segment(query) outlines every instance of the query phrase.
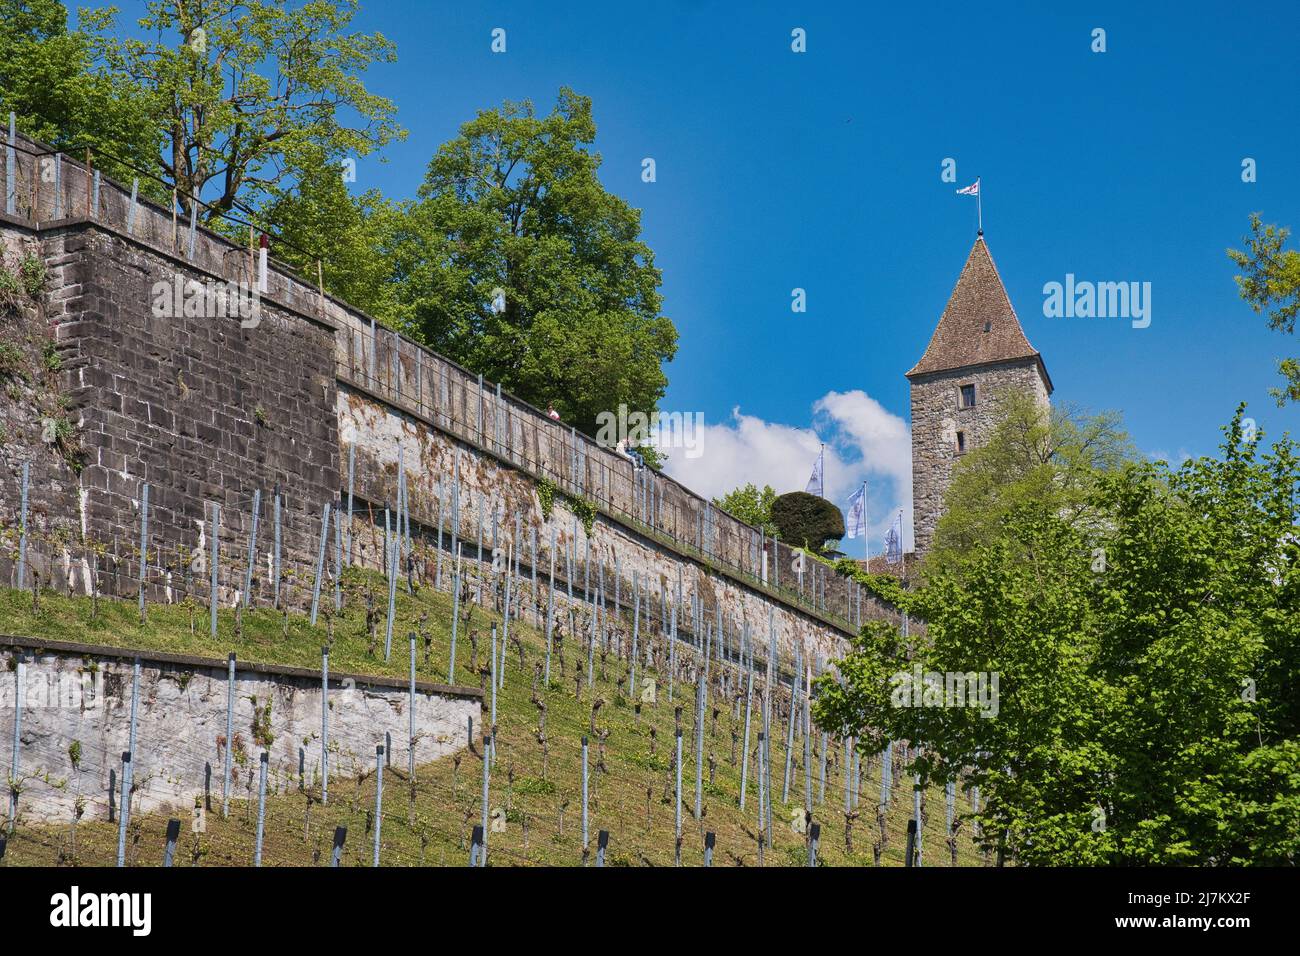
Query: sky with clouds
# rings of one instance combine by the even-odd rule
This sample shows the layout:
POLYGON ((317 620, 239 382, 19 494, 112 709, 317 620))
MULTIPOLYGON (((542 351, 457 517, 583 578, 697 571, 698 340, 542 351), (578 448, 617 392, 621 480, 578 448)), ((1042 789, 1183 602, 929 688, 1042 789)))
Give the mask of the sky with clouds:
MULTIPOLYGON (((1241 246, 1252 210, 1268 221, 1300 228, 1300 98, 1277 92, 1294 89, 1298 9, 1294 0, 1259 0, 1247 16, 1227 16, 1214 0, 984 5, 977 16, 960 0, 918 5, 758 0, 740 6, 707 0, 669 0, 653 5, 486 0, 472 4, 403 0, 365 1, 353 26, 395 39, 398 60, 366 71, 366 87, 393 99, 410 136, 358 161, 355 191, 377 188, 396 200, 413 196, 435 151, 481 110, 527 98, 545 113, 564 85, 592 98, 603 185, 641 211, 642 234, 663 274, 664 311, 681 333, 662 409, 706 418, 704 454, 670 458, 669 471, 702 494, 717 495, 749 480, 785 491, 803 489, 820 441, 827 441, 827 496, 843 507, 851 490, 868 481, 873 551, 896 508, 909 508, 907 371, 922 354, 975 238, 976 203, 954 190, 981 177, 985 237, 1030 343, 1042 353, 1060 399, 1094 411, 1118 410, 1137 447, 1170 460, 1217 453, 1222 427, 1242 400, 1267 436, 1300 431, 1300 406, 1278 409, 1267 391, 1278 383, 1277 361, 1297 348, 1240 300, 1226 249, 1241 246), (1128 320, 1052 316, 1044 308, 1044 288, 1070 274, 1084 280, 1151 283, 1151 326, 1136 330, 1128 320), (504 52, 492 50, 497 29, 509 36, 504 52), (806 312, 792 310, 793 291, 803 292, 806 312), (646 158, 655 161, 655 180, 642 178, 646 158), (795 28, 805 36, 801 53, 791 47, 795 28)), ((122 18, 136 17, 144 4, 128 0, 122 18)))
POLYGON ((769 484, 779 493, 804 489, 825 441, 824 496, 843 508, 849 496, 866 482, 869 520, 867 537, 841 543, 843 551, 854 556, 881 551, 883 536, 900 508, 904 511, 905 546, 911 548, 911 467, 910 432, 907 422, 861 390, 825 393, 808 407, 806 427, 765 420, 736 406, 725 421, 704 425, 691 454, 668 446, 667 472, 697 493, 717 498, 746 483, 769 484))

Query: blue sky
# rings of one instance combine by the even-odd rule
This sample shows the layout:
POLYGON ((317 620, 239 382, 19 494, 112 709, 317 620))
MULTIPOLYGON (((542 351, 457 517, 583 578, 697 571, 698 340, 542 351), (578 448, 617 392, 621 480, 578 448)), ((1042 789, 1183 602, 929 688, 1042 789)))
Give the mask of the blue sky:
POLYGON ((369 0, 357 22, 396 41, 399 61, 370 71, 368 86, 394 99, 410 138, 360 162, 357 186, 411 197, 434 150, 477 110, 524 97, 549 110, 561 84, 593 97, 605 186, 644 211, 644 233, 664 274, 665 310, 681 332, 664 409, 703 413, 711 428, 701 458, 670 460, 670 469, 707 494, 749 479, 786 491, 803 485, 820 436, 829 441, 828 492, 842 497, 865 478, 870 486, 873 550, 894 509, 907 505, 907 370, 920 357, 975 237, 975 204, 940 179, 943 159, 956 159, 958 186, 983 177, 985 236, 1031 343, 1043 353, 1060 400, 1120 410, 1139 449, 1172 458, 1211 453, 1236 403, 1245 399, 1262 430, 1300 432, 1300 410, 1278 410, 1268 395, 1278 357, 1300 352, 1300 341, 1270 331, 1238 298, 1225 248, 1240 244, 1251 211, 1300 228, 1300 139, 1295 78, 1300 12, 1295 3, 1088 3, 1063 12, 1046 3, 929 4, 660 2, 653 4, 443 3, 369 0), (1136 330, 1124 319, 1044 318, 1043 285, 1069 274, 1088 280, 1151 282, 1151 327, 1136 330), (506 29, 506 53, 491 53, 491 30, 506 29), (794 288, 807 290, 807 313, 790 311, 794 288), (806 30, 807 53, 791 52, 791 30, 806 30), (1256 159, 1258 182, 1241 182, 1245 157, 1256 159), (1092 30, 1106 30, 1106 53, 1092 53, 1092 30), (645 157, 656 161, 657 182, 640 180, 645 157))

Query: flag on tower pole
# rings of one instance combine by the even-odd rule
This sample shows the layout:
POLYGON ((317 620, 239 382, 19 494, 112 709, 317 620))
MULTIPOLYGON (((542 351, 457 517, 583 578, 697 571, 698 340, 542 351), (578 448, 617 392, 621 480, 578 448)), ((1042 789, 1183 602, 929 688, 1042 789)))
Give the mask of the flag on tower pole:
POLYGON ((814 464, 813 469, 806 487, 805 491, 810 494, 814 494, 820 497, 824 497, 824 442, 818 457, 814 464))
POLYGON ((902 513, 901 509, 886 535, 885 542, 885 552, 886 562, 891 565, 899 563, 903 557, 902 530, 902 513))
POLYGON ((848 539, 853 539, 864 533, 866 529, 865 510, 865 481, 863 486, 849 498, 846 525, 846 535, 848 539))
POLYGON ((978 177, 972 185, 956 190, 956 194, 961 195, 972 195, 976 197, 977 201, 977 210, 978 234, 982 236, 982 201, 980 189, 980 177, 978 177))

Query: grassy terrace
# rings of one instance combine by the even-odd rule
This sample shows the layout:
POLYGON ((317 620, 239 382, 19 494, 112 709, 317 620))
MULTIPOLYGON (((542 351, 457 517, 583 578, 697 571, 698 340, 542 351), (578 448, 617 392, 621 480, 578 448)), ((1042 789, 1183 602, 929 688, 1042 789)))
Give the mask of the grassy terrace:
MULTIPOLYGON (((657 671, 658 703, 633 707, 626 690, 627 663, 614 650, 594 655, 595 687, 586 686, 586 645, 563 624, 565 638, 552 659, 552 683, 544 688, 538 674, 546 643, 531 613, 510 625, 522 648, 511 646, 498 706, 498 753, 492 768, 490 806, 503 809, 507 830, 489 834, 491 865, 581 865, 581 737, 591 737, 591 854, 600 828, 611 831, 607 865, 672 865, 674 861, 673 749, 675 704, 683 707, 683 866, 702 863, 704 830, 717 833, 714 865, 758 865, 756 763, 751 755, 745 811, 739 809, 744 706, 722 696, 715 663, 706 711, 703 820, 694 820, 693 685, 676 684, 675 702, 669 702, 666 675, 657 671), (547 754, 538 740, 539 701, 545 701, 547 754), (584 675, 579 693, 575 667, 584 675)), ((312 628, 305 615, 262 610, 247 611, 237 629, 233 611, 221 610, 217 638, 209 637, 206 607, 150 605, 145 625, 134 602, 78 598, 42 591, 35 611, 31 591, 0 590, 0 632, 223 658, 233 650, 241 660, 319 668, 320 648, 332 628, 331 670, 407 676, 409 631, 418 631, 418 678, 446 683, 452 612, 451 595, 422 585, 413 596, 399 586, 392 661, 382 660, 387 591, 382 576, 349 570, 342 612, 312 628), (376 644, 373 648, 366 613, 366 591, 374 595, 376 644)), ((385 772, 381 843, 383 865, 466 865, 470 830, 480 819, 481 741, 473 750, 417 767, 414 781, 407 779, 405 746, 394 742, 393 764, 385 772)), ((373 852, 374 770, 358 778, 332 778, 328 806, 319 803, 319 786, 296 784, 268 798, 263 865, 326 865, 336 825, 349 828, 343 865, 370 865, 373 852)), ((187 806, 171 813, 183 821, 175 865, 251 865, 256 825, 255 760, 238 769, 229 819, 221 820, 219 784, 203 835, 189 833, 187 806)), ((832 741, 823 803, 815 799, 814 820, 821 824, 821 861, 827 865, 873 865, 877 840, 878 758, 864 759, 860 817, 853 823, 852 852, 846 852, 842 752, 832 741)), ((71 822, 29 826, 20 821, 1 866, 40 864, 113 865, 117 825, 87 815, 73 830, 71 822)), ((786 722, 773 718, 774 846, 765 849, 764 865, 805 865, 805 842, 789 823, 803 801, 802 743, 796 738, 789 804, 782 804, 786 722)), ((483 668, 494 612, 462 603, 455 683, 486 687, 483 668)), ((911 782, 896 774, 879 862, 902 865, 912 804, 911 782)), ((159 865, 168 814, 136 815, 130 821, 128 865, 159 865)), ((938 788, 926 794, 924 865, 951 865, 944 830, 944 795, 938 788)), ((964 824, 957 840, 959 865, 986 865, 964 824)), ((755 747, 759 723, 756 703, 750 747, 755 747)), ((969 809, 965 793, 958 792, 958 813, 969 809)), ((814 798, 820 760, 814 750, 814 798)), ((658 642, 658 661, 668 660, 658 642)))

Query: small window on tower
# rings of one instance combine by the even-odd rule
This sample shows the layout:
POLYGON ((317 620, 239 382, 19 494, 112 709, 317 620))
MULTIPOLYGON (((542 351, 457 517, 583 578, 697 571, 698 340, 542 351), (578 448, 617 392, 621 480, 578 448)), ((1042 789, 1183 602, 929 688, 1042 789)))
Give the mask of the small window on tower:
POLYGON ((966 441, 964 431, 957 431, 956 436, 956 449, 958 454, 963 454, 966 450, 966 441))
POLYGON ((975 406, 975 386, 971 384, 960 386, 960 408, 970 408, 975 406))
POLYGON ((983 332, 987 333, 991 331, 991 321, 985 320, 983 327, 983 332))

